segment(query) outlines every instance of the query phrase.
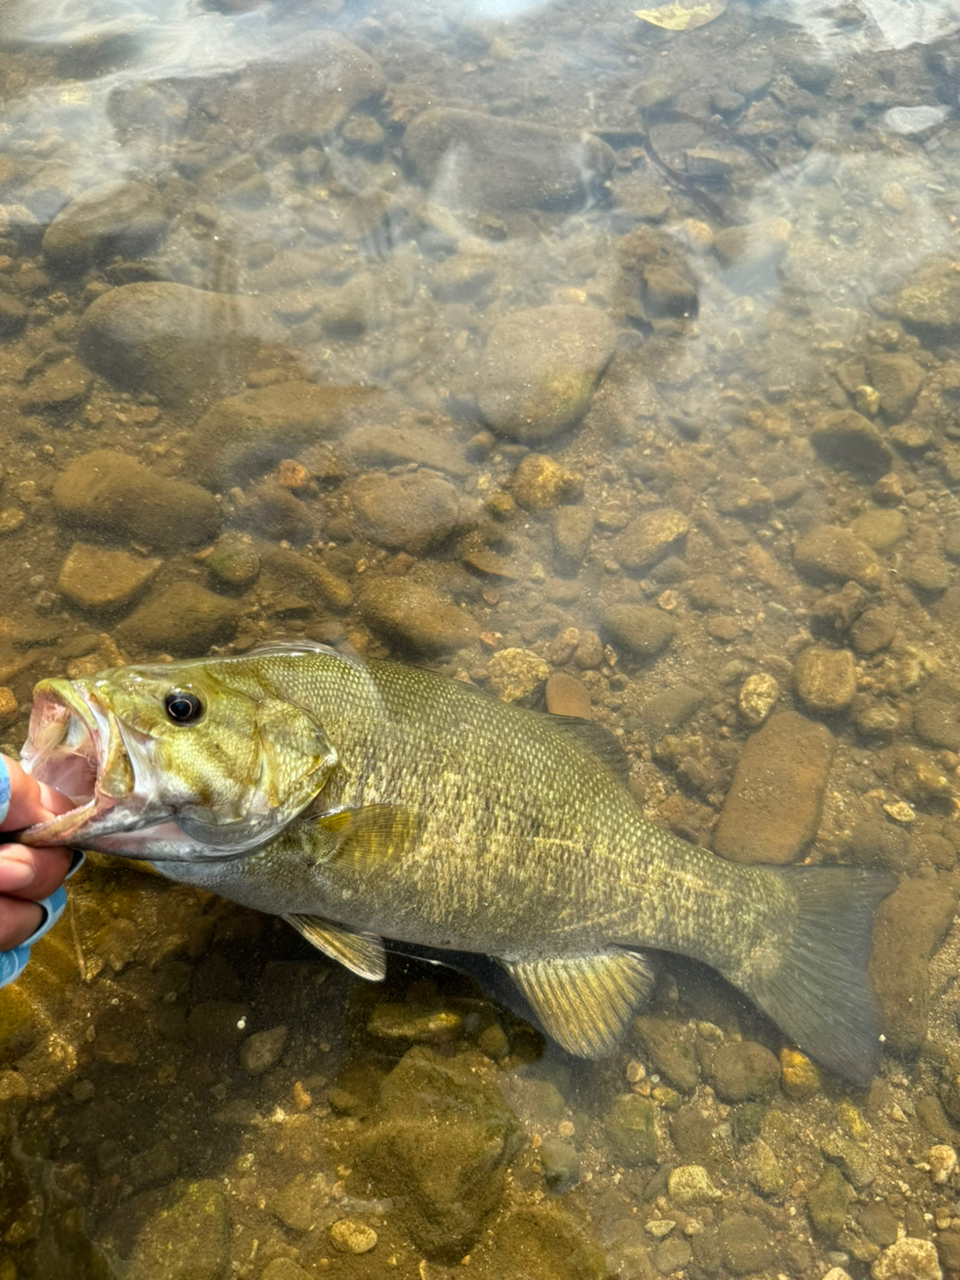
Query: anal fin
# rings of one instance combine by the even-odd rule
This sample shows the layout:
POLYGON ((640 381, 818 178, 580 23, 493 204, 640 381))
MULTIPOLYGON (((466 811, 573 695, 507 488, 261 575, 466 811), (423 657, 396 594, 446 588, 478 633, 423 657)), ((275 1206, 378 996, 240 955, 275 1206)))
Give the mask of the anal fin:
POLYGON ((379 981, 384 978, 386 970, 385 950, 381 938, 372 933, 355 932, 321 918, 307 915, 287 914, 282 917, 308 941, 326 956, 340 963, 359 976, 372 981, 379 981))
POLYGON ((654 980, 652 969, 641 952, 610 951, 583 956, 527 961, 501 962, 520 988, 549 1035, 572 1054, 589 1058, 603 1057, 613 1051, 635 1010, 648 996, 654 980))

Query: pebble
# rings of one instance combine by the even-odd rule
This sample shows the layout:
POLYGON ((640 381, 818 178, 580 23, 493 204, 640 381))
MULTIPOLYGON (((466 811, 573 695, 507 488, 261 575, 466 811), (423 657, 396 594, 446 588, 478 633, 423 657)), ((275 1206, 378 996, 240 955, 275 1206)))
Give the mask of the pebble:
POLYGON ((668 1193, 671 1200, 679 1206, 704 1205, 721 1199, 721 1193, 714 1185, 706 1169, 702 1165, 692 1164, 676 1166, 668 1175, 668 1193))
POLYGON ((890 108, 882 115, 882 124, 891 132, 904 136, 916 135, 938 127, 948 118, 950 111, 949 106, 925 104, 911 107, 901 106, 890 108))
POLYGON ((907 583, 921 593, 932 596, 942 594, 950 584, 951 574, 950 566, 944 558, 935 554, 920 554, 904 561, 901 567, 901 574, 907 583))
POLYGON ((22 527, 26 518, 23 510, 13 507, 0 509, 0 536, 14 533, 22 527))
POLYGON ((831 525, 822 525, 814 528, 800 539, 794 550, 794 564, 798 571, 818 583, 853 580, 868 590, 877 588, 882 580, 882 567, 873 550, 850 530, 831 525))
POLYGON ((551 509, 577 500, 583 493, 583 478, 581 474, 567 469, 545 455, 529 453, 521 460, 510 482, 510 492, 519 506, 529 511, 541 511, 551 509))
POLYGON ((748 1179, 761 1195, 777 1195, 783 1190, 784 1178, 781 1167, 773 1151, 766 1142, 758 1139, 743 1148, 739 1155, 748 1179))
POLYGON ((898 421, 907 414, 925 380, 926 372, 922 366, 910 356, 898 353, 872 355, 867 359, 867 366, 871 383, 878 393, 880 409, 893 421, 898 421))
POLYGON ((853 410, 842 410, 824 415, 818 421, 811 432, 810 439, 818 453, 830 464, 877 478, 889 470, 892 460, 892 454, 877 427, 867 418, 853 410))
POLYGON ((558 568, 563 572, 575 571, 581 564, 586 556, 595 522, 594 513, 586 506, 566 506, 558 509, 555 513, 553 523, 554 546, 558 568))
POLYGON ((56 589, 79 608, 104 613, 119 611, 141 594, 156 575, 162 563, 161 559, 136 556, 124 551, 106 548, 82 542, 74 542, 61 568, 56 589))
POLYGON ((369 580, 359 594, 358 605, 364 621, 377 633, 400 648, 423 654, 436 654, 471 645, 479 636, 479 628, 475 620, 464 610, 444 600, 429 587, 403 578, 383 577, 369 580))
POLYGON ((705 1056, 704 1073, 720 1100, 729 1103, 739 1103, 754 1099, 769 1099, 779 1087, 780 1067, 777 1058, 765 1047, 753 1041, 731 1041, 721 1045, 705 1056))
POLYGON ((336 1221, 330 1227, 331 1241, 339 1251, 356 1255, 361 1255, 372 1251, 378 1243, 378 1234, 373 1228, 355 1219, 344 1218, 336 1221))
POLYGON ((871 1280, 942 1280, 943 1273, 940 1266, 936 1248, 932 1241, 908 1236, 904 1236, 882 1252, 871 1268, 871 1280))
POLYGON ((694 686, 686 684, 677 684, 648 699, 641 707, 641 718, 645 728, 654 740, 679 728, 691 718, 704 700, 704 693, 694 686))
POLYGON ((721 1254, 726 1265, 734 1275, 739 1276, 751 1273, 766 1273, 773 1266, 775 1255, 774 1242, 771 1230, 757 1215, 733 1212, 721 1222, 718 1233, 721 1254))
POLYGON ((244 590, 255 582, 260 572, 260 557, 249 538, 233 533, 227 533, 219 538, 203 562, 216 583, 229 588, 244 590))
POLYGON ((239 1049, 240 1064, 247 1073, 254 1076, 264 1074, 279 1062, 288 1038, 289 1032, 285 1025, 279 1025, 273 1028, 254 1033, 245 1039, 239 1049))
POLYGON ((581 681, 563 672, 554 672, 547 678, 545 690, 547 712, 554 714, 589 719, 591 715, 591 699, 589 691, 581 681))
POLYGON ((911 272, 893 300, 894 315, 907 325, 925 330, 930 329, 951 331, 960 330, 960 283, 953 258, 946 255, 940 257, 926 258, 911 272))
POLYGON ((818 645, 811 645, 798 655, 794 664, 794 683, 798 695, 809 710, 816 714, 833 714, 846 710, 851 704, 856 693, 856 671, 853 653, 847 649, 832 649, 818 645))
POLYGON ((836 741, 828 729, 789 709, 774 713, 762 728, 749 737, 741 754, 714 833, 713 846, 716 852, 735 861, 793 863, 815 835, 819 825, 836 741))
POLYGON ((897 634, 897 625, 894 615, 881 608, 873 608, 865 611, 850 629, 849 635, 851 644, 857 653, 866 656, 875 653, 891 644, 897 634))
POLYGON ((221 520, 220 506, 208 492, 196 485, 157 474, 120 451, 103 449, 75 457, 57 478, 53 487, 53 499, 59 518, 72 525, 130 539, 164 551, 172 551, 212 540, 217 534, 221 520))
POLYGON ((259 350, 260 342, 250 304, 246 299, 168 282, 136 282, 113 288, 96 299, 81 316, 78 334, 78 352, 87 366, 124 389, 155 394, 163 402, 183 407, 200 396, 236 390, 259 350))
POLYGON ((845 1225, 850 1204, 855 1197, 854 1189, 846 1180, 837 1166, 827 1162, 817 1182, 809 1188, 806 1195, 808 1212, 815 1231, 831 1240, 836 1239, 845 1225))
POLYGON ((558 1194, 562 1194, 571 1189, 579 1181, 580 1173, 579 1157, 577 1151, 571 1144, 556 1140, 546 1140, 540 1148, 539 1153, 544 1173, 544 1178, 550 1190, 558 1194))
POLYGON ((838 1134, 829 1134, 821 1144, 821 1151, 824 1156, 835 1163, 855 1189, 861 1190, 876 1179, 878 1172, 877 1162, 873 1156, 859 1144, 838 1134))
POLYGON ((625 568, 637 572, 647 571, 676 547, 689 532, 690 522, 681 511, 664 507, 636 517, 614 541, 613 550, 618 560, 625 568))
POLYGON ((492 655, 488 663, 487 671, 490 688, 504 701, 513 702, 530 697, 536 689, 546 681, 551 674, 549 665, 537 654, 522 648, 511 647, 499 651, 492 655))
POLYGON ((755 673, 746 679, 740 689, 738 696, 738 708, 745 721, 752 727, 760 727, 768 717, 780 696, 780 686, 774 677, 767 673, 755 673))
POLYGON ((464 1027, 463 1017, 458 1013, 422 1005, 407 1000, 403 1003, 379 1003, 374 1008, 367 1023, 367 1030, 370 1035, 392 1040, 409 1040, 424 1043, 444 1043, 461 1038, 464 1027))
POLYGON ((490 331, 477 374, 477 404, 492 431, 525 442, 540 442, 577 423, 587 409, 596 384, 614 353, 617 329, 605 313, 592 306, 559 305, 516 311, 499 320, 490 331))
POLYGON ((865 511, 854 520, 850 527, 851 532, 874 551, 882 553, 891 549, 909 533, 908 519, 900 511, 890 508, 877 508, 865 511))
POLYGON ((781 1087, 785 1095, 795 1100, 800 1101, 819 1092, 822 1086, 821 1074, 818 1067, 802 1052, 789 1046, 784 1046, 780 1051, 781 1087))
POLYGON ((5 686, 0 686, 0 728, 6 728, 16 719, 19 709, 16 696, 10 688, 5 686))
POLYGON ((278 1255, 269 1262, 261 1273, 260 1280, 310 1280, 309 1273, 290 1258, 278 1255))
POLYGON ((657 1108, 652 1100, 635 1093, 621 1094, 615 1099, 604 1121, 604 1126, 616 1159, 630 1166, 656 1164, 659 1158, 659 1146, 656 1129, 657 1108))
POLYGON ((616 604, 604 609, 601 618, 601 631, 615 648, 623 648, 633 659, 642 660, 654 657, 663 651, 670 643, 676 633, 677 623, 660 609, 650 606, 627 604, 616 604))
POLYGON ((869 598, 867 593, 856 582, 848 581, 840 591, 822 596, 813 606, 813 616, 821 623, 840 633, 846 632, 864 610, 869 598))
POLYGON ((26 414, 35 414, 49 411, 57 413, 78 407, 88 396, 93 383, 90 373, 79 361, 69 357, 53 364, 28 383, 20 398, 20 408, 26 414))
POLYGON ((449 481, 430 473, 418 471, 397 476, 374 473, 357 479, 347 489, 348 500, 352 505, 357 533, 388 548, 404 550, 413 555, 420 555, 449 537, 461 521, 461 506, 457 490, 449 481))

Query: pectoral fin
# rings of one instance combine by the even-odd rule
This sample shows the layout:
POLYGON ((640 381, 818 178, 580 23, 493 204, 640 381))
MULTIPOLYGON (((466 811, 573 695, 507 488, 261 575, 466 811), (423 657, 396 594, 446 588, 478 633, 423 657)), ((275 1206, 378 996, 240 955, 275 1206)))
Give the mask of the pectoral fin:
POLYGON ((418 838, 423 824, 417 812, 388 804, 375 804, 363 807, 342 809, 319 814, 310 819, 331 838, 330 851, 323 861, 337 862, 341 866, 348 862, 358 870, 368 870, 407 851, 418 838))
POLYGON ((294 914, 288 914, 282 917, 323 954, 343 965, 354 973, 368 980, 379 981, 384 978, 386 970, 385 950, 382 941, 377 935, 352 931, 318 917, 294 914))
POLYGON ((655 977, 645 957, 637 952, 613 951, 584 956, 529 961, 501 962, 521 989, 549 1035, 572 1054, 587 1058, 603 1057, 614 1049, 637 1006, 648 997, 655 977))

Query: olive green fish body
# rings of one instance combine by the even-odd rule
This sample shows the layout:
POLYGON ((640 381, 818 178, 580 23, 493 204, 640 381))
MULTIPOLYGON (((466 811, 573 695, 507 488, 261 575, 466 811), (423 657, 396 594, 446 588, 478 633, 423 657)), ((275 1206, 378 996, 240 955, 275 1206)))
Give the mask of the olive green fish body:
MULTIPOLYGON (((724 861, 647 822, 617 773, 598 727, 518 709, 437 674, 392 664, 356 662, 318 646, 193 663, 107 672, 90 682, 41 684, 30 741, 55 737, 44 696, 89 719, 88 704, 124 738, 138 796, 154 787, 136 813, 150 819, 135 832, 109 832, 128 800, 94 798, 95 848, 150 859, 154 837, 158 871, 290 920, 321 949, 368 977, 383 976, 382 939, 495 956, 513 976, 550 1032, 574 1053, 609 1052, 651 983, 644 948, 674 951, 709 963, 751 996, 809 1052, 855 1079, 868 1079, 876 1063, 878 1026, 875 999, 866 973, 873 909, 891 886, 883 877, 846 869, 746 867, 724 861), (157 710, 160 703, 183 721, 171 726, 157 710), (268 782, 272 800, 264 807, 261 794, 268 782)), ((56 785, 56 750, 35 747, 35 773, 56 785)), ((122 792, 122 762, 112 767, 122 792)))

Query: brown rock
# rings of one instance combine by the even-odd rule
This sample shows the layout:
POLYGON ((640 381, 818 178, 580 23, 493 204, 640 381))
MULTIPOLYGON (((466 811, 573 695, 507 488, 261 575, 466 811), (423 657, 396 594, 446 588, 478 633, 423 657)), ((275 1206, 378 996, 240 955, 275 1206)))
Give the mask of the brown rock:
POLYGON ((751 735, 743 749, 714 834, 713 845, 716 852, 733 860, 745 862, 789 863, 795 861, 817 832, 835 746, 834 738, 827 728, 789 710, 774 714, 762 729, 751 735))

